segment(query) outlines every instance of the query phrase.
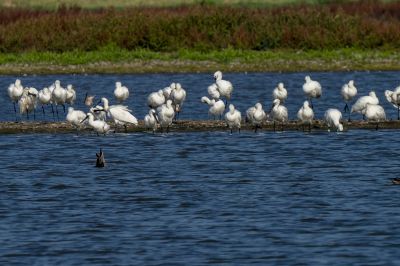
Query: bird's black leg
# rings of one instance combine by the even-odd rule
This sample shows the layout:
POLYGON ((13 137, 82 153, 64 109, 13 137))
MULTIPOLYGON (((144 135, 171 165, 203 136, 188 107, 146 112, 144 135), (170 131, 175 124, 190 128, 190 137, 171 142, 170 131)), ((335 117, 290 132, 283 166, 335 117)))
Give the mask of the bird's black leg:
POLYGON ((309 123, 309 132, 311 132, 311 123, 309 123))
POLYGON ((16 102, 13 102, 14 109, 15 115, 15 121, 19 120, 17 118, 16 102))
POLYGON ((36 119, 36 109, 34 107, 33 113, 34 117, 34 122, 36 119))
POLYGON ((398 108, 398 120, 400 120, 400 106, 399 104, 397 110, 398 108))
POLYGON ((29 120, 29 116, 28 107, 26 110, 27 118, 27 120, 29 120))
POLYGON ((56 105, 56 108, 57 120, 60 121, 59 117, 58 108, 57 109, 58 105, 56 105))
POLYGON ((310 105, 311 109, 314 109, 312 101, 312 98, 310 98, 310 105))
POLYGON ((54 107, 52 103, 51 105, 53 117, 53 121, 55 121, 55 116, 54 107))
POLYGON ((344 111, 345 113, 349 111, 349 108, 347 102, 346 103, 346 104, 344 108, 344 111))
POLYGON ((276 125, 274 120, 273 125, 273 129, 275 133, 276 130, 276 125))
POLYGON ((62 104, 63 108, 63 111, 65 115, 65 104, 62 104))
POLYGON ((125 133, 128 133, 127 128, 127 127, 124 123, 125 133))

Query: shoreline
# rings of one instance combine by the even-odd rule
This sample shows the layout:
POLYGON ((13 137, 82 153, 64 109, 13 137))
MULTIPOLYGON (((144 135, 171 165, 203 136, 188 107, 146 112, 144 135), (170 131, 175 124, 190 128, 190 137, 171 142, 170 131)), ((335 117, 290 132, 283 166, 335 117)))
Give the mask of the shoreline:
POLYGON ((329 71, 341 72, 346 71, 393 71, 400 70, 400 53, 394 50, 358 50, 348 49, 312 51, 280 50, 260 51, 228 50, 212 51, 203 53, 194 51, 179 51, 171 53, 162 53, 145 50, 125 51, 127 50, 82 52, 51 53, 45 52, 29 52, 21 54, 0 54, 0 74, 5 75, 65 74, 116 74, 173 73, 205 73, 220 70, 224 72, 301 72, 310 71, 314 72, 329 71))
MULTIPOLYGON (((46 133, 53 134, 74 133, 78 132, 72 125, 66 122, 27 122, 0 122, 0 134, 39 134, 46 133)), ((194 132, 217 131, 225 131, 230 132, 224 121, 204 120, 182 120, 174 122, 170 128, 170 132, 194 132)), ((356 121, 348 122, 343 120, 344 131, 355 129, 376 130, 377 122, 356 121)), ((400 129, 400 121, 395 120, 391 121, 379 122, 379 129, 400 129)), ((137 126, 128 126, 126 133, 145 132, 152 132, 146 129, 142 120, 141 120, 137 126)), ((301 124, 293 120, 284 125, 284 131, 303 131, 301 124)), ((329 130, 323 120, 315 120, 312 126, 311 132, 316 131, 329 130)), ((273 122, 265 122, 259 131, 274 131, 274 127, 273 122)), ((254 131, 254 127, 249 124, 242 123, 241 130, 246 131, 254 131)), ((84 128, 79 131, 81 133, 89 133, 94 131, 89 128, 84 128)), ((276 131, 281 131, 281 124, 276 124, 276 131)), ((125 133, 123 126, 117 132, 125 133)), ((114 123, 109 123, 112 129, 112 133, 114 128, 114 123)), ((308 128, 309 127, 305 126, 306 133, 308 128)), ((159 128, 156 132, 156 134, 160 132, 159 128)))

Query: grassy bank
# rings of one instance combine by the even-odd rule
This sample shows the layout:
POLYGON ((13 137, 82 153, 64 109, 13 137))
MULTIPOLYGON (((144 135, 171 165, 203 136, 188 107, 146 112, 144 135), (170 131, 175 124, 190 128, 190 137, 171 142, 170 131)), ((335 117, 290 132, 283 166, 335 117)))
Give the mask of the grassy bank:
POLYGON ((162 72, 211 72, 217 69, 236 72, 269 71, 336 71, 359 70, 400 70, 400 54, 394 50, 363 50, 351 49, 304 51, 287 50, 255 51, 248 51, 227 49, 220 51, 203 52, 184 50, 177 52, 163 53, 146 50, 136 50, 132 51, 117 49, 104 49, 100 51, 84 52, 77 51, 60 53, 48 52, 30 52, 19 54, 0 54, 0 74, 76 73, 139 73, 162 72))

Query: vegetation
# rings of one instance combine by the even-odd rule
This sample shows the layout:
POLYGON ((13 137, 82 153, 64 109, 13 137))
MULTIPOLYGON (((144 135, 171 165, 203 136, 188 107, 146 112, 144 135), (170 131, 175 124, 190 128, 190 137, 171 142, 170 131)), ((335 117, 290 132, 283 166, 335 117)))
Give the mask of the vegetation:
MULTIPOLYGON (((264 8, 223 6, 206 4, 200 4, 192 6, 162 7, 140 7, 121 9, 108 8, 100 9, 84 9, 74 6, 61 6, 56 10, 9 8, 0 8, 0 73, 6 65, 14 64, 19 67, 24 64, 77 65, 87 65, 85 72, 90 68, 90 64, 97 64, 91 71, 112 65, 120 62, 132 64, 137 68, 136 62, 151 60, 157 67, 148 71, 158 71, 163 69, 164 62, 182 60, 187 63, 173 65, 177 71, 205 71, 206 67, 213 64, 224 69, 242 71, 246 67, 255 71, 307 69, 311 70, 372 69, 400 69, 398 51, 400 47, 400 2, 358 1, 341 1, 322 5, 300 4, 296 6, 283 6, 264 8), (199 66, 194 66, 193 61, 203 61, 199 66)), ((133 66, 124 68, 131 70, 133 66)))
MULTIPOLYGON (((185 5, 203 4, 216 5, 244 6, 257 7, 263 7, 280 6, 292 4, 324 4, 329 2, 333 2, 333 0, 65 0, 61 1, 55 0, 0 0, 0 7, 9 7, 28 8, 54 10, 63 5, 72 6, 78 6, 84 8, 94 9, 112 7, 118 8, 135 7, 173 7, 185 5)), ((342 2, 346 1, 349 2, 355 0, 341 0, 342 2)))

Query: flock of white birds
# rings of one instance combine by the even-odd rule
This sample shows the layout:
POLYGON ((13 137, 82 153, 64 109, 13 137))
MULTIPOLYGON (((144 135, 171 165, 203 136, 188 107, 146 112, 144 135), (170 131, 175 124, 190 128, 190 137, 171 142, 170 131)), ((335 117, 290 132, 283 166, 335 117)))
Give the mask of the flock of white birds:
MULTIPOLYGON (((90 109, 86 113, 69 106, 66 120, 78 129, 88 126, 98 133, 104 134, 110 131, 110 126, 107 122, 107 118, 111 119, 117 127, 121 126, 126 128, 130 124, 137 125, 138 121, 127 106, 122 104, 129 96, 129 89, 120 83, 116 81, 114 95, 119 104, 115 105, 109 105, 109 100, 103 97, 99 103, 93 104, 94 96, 85 95, 85 104, 90 109)), ((29 113, 35 113, 36 106, 40 103, 44 114, 44 106, 51 105, 53 115, 59 119, 58 105, 62 105, 65 113, 65 104, 73 105, 76 98, 76 93, 72 85, 67 85, 67 89, 62 87, 58 79, 52 85, 39 91, 32 87, 23 87, 19 79, 18 79, 8 87, 8 94, 14 105, 15 114, 17 117, 17 103, 21 115, 26 114, 29 120, 29 113)), ((179 114, 186 98, 186 92, 179 83, 173 82, 166 88, 150 93, 147 99, 147 103, 150 109, 144 120, 145 127, 155 132, 158 128, 168 131, 174 120, 179 118, 179 114)), ((227 125, 232 133, 234 129, 240 130, 242 122, 241 112, 237 110, 233 104, 229 104, 227 112, 225 112, 227 103, 232 98, 233 86, 231 82, 222 79, 222 72, 217 70, 214 74, 215 83, 208 87, 208 96, 203 96, 200 101, 209 105, 209 115, 222 119, 223 113, 227 125)), ((245 121, 253 125, 256 132, 267 121, 272 121, 274 125, 278 123, 283 127, 288 121, 288 111, 284 104, 287 99, 288 95, 283 83, 279 83, 273 91, 273 101, 271 109, 265 112, 261 103, 257 103, 246 111, 245 121)), ((385 111, 379 104, 379 100, 373 90, 366 96, 360 97, 349 109, 349 104, 358 93, 353 80, 351 80, 342 86, 341 95, 346 104, 344 111, 350 114, 356 112, 362 114, 367 121, 373 121, 378 123, 386 119, 385 111)), ((302 125, 308 125, 310 131, 314 118, 312 99, 319 99, 322 94, 322 88, 320 83, 306 76, 303 86, 304 93, 307 98, 297 113, 297 118, 302 125)), ((330 130, 343 131, 342 114, 339 110, 331 108, 325 112, 324 118, 330 130)), ((400 118, 400 86, 393 91, 385 90, 385 97, 398 111, 398 118, 400 118)))

